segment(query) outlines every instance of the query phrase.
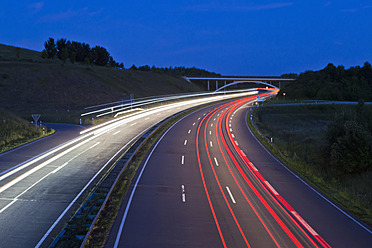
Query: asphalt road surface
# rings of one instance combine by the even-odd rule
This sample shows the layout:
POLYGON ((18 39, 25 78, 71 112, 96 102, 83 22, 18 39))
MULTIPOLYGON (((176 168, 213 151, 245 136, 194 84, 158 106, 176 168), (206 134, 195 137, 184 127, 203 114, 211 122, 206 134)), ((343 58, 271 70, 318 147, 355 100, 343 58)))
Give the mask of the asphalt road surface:
POLYGON ((220 104, 197 111, 178 122, 168 131, 155 147, 141 169, 131 189, 131 194, 127 195, 105 247, 372 247, 372 232, 313 189, 268 153, 250 132, 245 121, 251 100, 235 101, 228 104, 220 104))
MULTIPOLYGON (((64 133, 61 126, 59 133, 19 149, 0 155, 0 247, 45 247, 49 246, 80 202, 84 193, 94 185, 107 170, 112 163, 126 147, 129 142, 137 137, 151 126, 163 119, 173 114, 193 106, 197 106, 210 100, 193 99, 168 105, 164 105, 151 109, 132 114, 122 118, 117 118, 115 122, 85 130, 80 136, 78 130, 66 129, 64 133)), ((231 96, 225 96, 213 97, 213 101, 220 100, 231 96)))

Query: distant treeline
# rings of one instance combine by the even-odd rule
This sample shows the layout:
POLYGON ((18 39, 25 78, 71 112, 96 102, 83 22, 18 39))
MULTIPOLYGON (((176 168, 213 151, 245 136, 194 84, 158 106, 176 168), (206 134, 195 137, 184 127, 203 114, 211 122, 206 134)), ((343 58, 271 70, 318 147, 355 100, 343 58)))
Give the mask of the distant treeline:
POLYGON ((207 71, 203 69, 199 69, 194 67, 191 68, 181 67, 158 68, 154 66, 151 67, 147 65, 137 67, 134 65, 128 69, 136 71, 147 71, 164 74, 170 75, 175 77, 186 76, 190 77, 197 76, 220 76, 222 75, 216 73, 207 71))
POLYGON ((91 48, 89 44, 79 42, 75 41, 70 41, 63 38, 59 39, 55 42, 54 38, 49 38, 44 44, 45 49, 42 52, 42 57, 45 59, 52 59, 57 58, 61 60, 65 63, 68 58, 72 63, 79 62, 87 64, 94 64, 100 66, 106 66, 108 65, 112 67, 124 68, 123 63, 117 63, 109 53, 106 48, 100 46, 96 46, 91 48))
POLYGON ((324 69, 317 71, 307 71, 300 74, 296 80, 285 85, 281 90, 280 96, 284 91, 286 94, 286 98, 295 99, 308 99, 331 100, 354 101, 364 100, 365 101, 372 101, 372 68, 370 63, 366 62, 363 67, 357 66, 346 69, 341 65, 337 67, 330 63, 324 69))

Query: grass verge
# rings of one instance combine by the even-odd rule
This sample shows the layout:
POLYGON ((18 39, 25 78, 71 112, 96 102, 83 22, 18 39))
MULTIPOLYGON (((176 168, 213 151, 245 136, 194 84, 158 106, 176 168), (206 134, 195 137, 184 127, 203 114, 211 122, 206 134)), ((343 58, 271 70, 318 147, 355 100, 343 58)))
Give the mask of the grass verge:
POLYGON ((16 140, 10 143, 0 146, 0 153, 2 153, 29 143, 37 140, 48 136, 56 132, 55 131, 54 129, 47 129, 45 135, 39 134, 34 136, 16 140))

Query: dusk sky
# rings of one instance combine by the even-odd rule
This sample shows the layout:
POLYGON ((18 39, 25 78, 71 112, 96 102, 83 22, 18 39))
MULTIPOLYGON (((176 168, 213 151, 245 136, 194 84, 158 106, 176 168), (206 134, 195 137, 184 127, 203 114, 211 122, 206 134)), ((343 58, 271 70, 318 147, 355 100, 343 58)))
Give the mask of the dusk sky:
POLYGON ((28 1, 3 1, 0 10, 0 43, 41 51, 44 43, 49 37, 66 39, 105 47, 117 62, 123 62, 125 67, 145 65, 160 67, 179 66, 196 67, 227 75, 279 75, 292 72, 298 73, 308 70, 320 70, 330 63, 347 67, 358 65, 362 66, 367 61, 372 62, 372 1, 350 0, 327 1, 319 0, 288 1, 260 0, 253 1, 233 0, 228 1, 214 0, 153 0, 137 1, 115 0, 104 1, 100 0, 28 1))

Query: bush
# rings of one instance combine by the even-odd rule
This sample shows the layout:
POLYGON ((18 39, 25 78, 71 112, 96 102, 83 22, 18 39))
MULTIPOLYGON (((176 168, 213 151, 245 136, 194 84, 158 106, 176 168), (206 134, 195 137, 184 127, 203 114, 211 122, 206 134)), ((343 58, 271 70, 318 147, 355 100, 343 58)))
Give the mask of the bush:
POLYGON ((362 173, 367 171, 372 168, 372 136, 370 131, 367 126, 358 121, 356 115, 350 112, 344 112, 339 115, 328 125, 327 136, 329 151, 329 165, 338 177, 343 177, 352 174, 362 173))

